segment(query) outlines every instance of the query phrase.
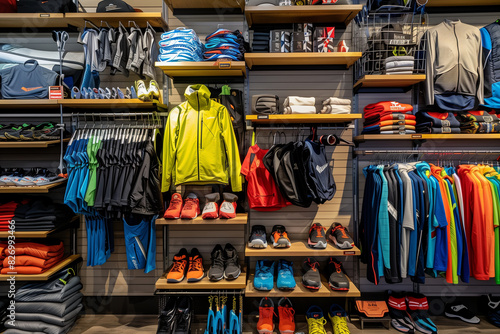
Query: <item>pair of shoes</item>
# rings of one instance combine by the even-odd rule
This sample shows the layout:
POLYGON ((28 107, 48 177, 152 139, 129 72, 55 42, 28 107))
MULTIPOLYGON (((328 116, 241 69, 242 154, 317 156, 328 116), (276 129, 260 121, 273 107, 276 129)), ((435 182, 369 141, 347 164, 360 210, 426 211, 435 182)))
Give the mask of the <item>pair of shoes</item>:
MULTIPOLYGON (((249 247, 254 248, 267 248, 267 235, 265 226, 261 225, 253 225, 248 244, 249 247)), ((271 238, 274 248, 288 248, 291 246, 291 242, 288 236, 285 226, 281 225, 274 225, 272 229, 271 238)))
MULTIPOLYGON (((261 299, 259 306, 259 320, 257 324, 257 329, 260 334, 272 334, 274 329, 274 304, 272 300, 266 297, 261 299)), ((293 334, 295 331, 294 310, 291 301, 285 297, 280 299, 278 303, 279 325, 278 327, 281 334, 293 334)))
POLYGON ((130 96, 125 96, 119 87, 112 87, 111 89, 107 87, 105 88, 92 88, 88 87, 88 88, 83 87, 80 92, 79 87, 73 86, 71 93, 71 98, 74 99, 130 99, 130 96))
MULTIPOLYGON (((41 140, 59 140, 60 138, 61 132, 60 128, 58 128, 56 123, 50 122, 45 122, 40 124, 36 125, 26 123, 18 125, 14 124, 6 125, 0 125, 0 140, 28 141, 41 140)), ((65 137, 68 135, 67 131, 64 131, 65 137)))
MULTIPOLYGON (((274 261, 268 260, 257 260, 253 284, 255 289, 265 291, 269 291, 273 289, 274 285, 274 261)), ((278 260, 277 288, 281 290, 295 290, 296 284, 293 272, 293 263, 283 259, 278 260)))
POLYGON ((236 249, 232 245, 227 243, 223 249, 221 245, 217 244, 214 248, 211 253, 211 266, 209 270, 208 275, 210 281, 218 281, 224 278, 227 280, 233 280, 239 277, 241 273, 241 267, 236 249))
MULTIPOLYGON (((327 267, 326 267, 328 278, 328 282, 331 289, 335 291, 349 291, 349 281, 347 277, 344 273, 343 267, 341 262, 332 257, 330 257, 327 262, 327 267)), ((303 272, 302 283, 306 288, 313 290, 318 290, 322 287, 319 262, 313 258, 307 258, 303 263, 302 268, 303 272)))
POLYGON ((17 168, 13 169, 8 169, 0 172, 0 186, 39 186, 60 182, 65 179, 60 177, 54 173, 45 168, 33 168, 26 172, 21 168, 17 168))
MULTIPOLYGON (((426 334, 436 334, 438 329, 429 317, 428 311, 429 307, 427 299, 423 294, 411 293, 406 294, 404 293, 392 293, 389 297, 388 304, 390 317, 392 318, 391 325, 397 330, 404 333, 413 333, 417 331, 426 334)), ((455 312, 451 308, 447 309, 449 315, 458 317, 458 313, 450 313, 455 312)), ((465 309, 461 308, 462 312, 464 315, 465 309)))
MULTIPOLYGON (((327 322, 324 316, 322 309, 318 306, 312 305, 308 310, 306 314, 306 319, 308 326, 308 334, 327 334, 324 326, 327 322)), ((350 333, 349 329, 347 325, 347 314, 343 308, 336 304, 334 304, 330 307, 328 315, 332 324, 333 334, 348 334, 350 333)))
POLYGON ((194 313, 192 305, 192 298, 187 296, 181 297, 169 297, 164 308, 160 313, 158 323, 157 334, 189 334, 191 331, 191 326, 194 313))
POLYGON ((175 254, 173 260, 173 264, 170 270, 167 275, 167 283, 178 283, 184 280, 185 277, 187 277, 187 282, 197 282, 204 278, 205 275, 203 265, 203 259, 197 248, 192 248, 190 255, 184 247, 178 252, 180 253, 175 254))
POLYGON ((160 98, 160 92, 158 83, 154 80, 151 80, 147 89, 144 80, 139 80, 134 83, 136 93, 138 98, 143 101, 148 101, 159 100, 160 98))
MULTIPOLYGON (((196 219, 201 212, 198 197, 193 193, 189 193, 184 202, 180 193, 174 193, 171 198, 170 204, 164 215, 164 218, 169 219, 196 219)), ((227 219, 236 218, 236 212, 237 202, 238 197, 236 195, 229 193, 223 193, 224 200, 219 209, 217 203, 220 198, 220 194, 216 193, 206 195, 207 202, 203 210, 203 219, 217 219, 215 218, 227 219)))
MULTIPOLYGON (((347 228, 343 227, 340 223, 333 223, 330 228, 328 237, 338 248, 343 249, 350 249, 354 247, 354 243, 351 237, 348 235, 347 228)), ((320 223, 313 223, 310 228, 309 232, 308 245, 311 248, 324 249, 327 247, 327 243, 325 229, 320 223)))
POLYGON ((202 214, 202 219, 231 219, 236 217, 236 212, 238 196, 231 193, 223 193, 223 201, 219 209, 220 193, 212 193, 205 195, 206 202, 202 214))

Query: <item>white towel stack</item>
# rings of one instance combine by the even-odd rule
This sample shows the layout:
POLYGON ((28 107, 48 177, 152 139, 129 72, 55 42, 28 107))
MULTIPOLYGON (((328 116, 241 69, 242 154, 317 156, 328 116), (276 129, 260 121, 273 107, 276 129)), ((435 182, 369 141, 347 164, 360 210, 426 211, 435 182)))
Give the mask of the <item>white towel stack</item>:
POLYGON ((414 67, 414 56, 392 56, 385 59, 385 64, 386 74, 412 74, 414 67))
POLYGON ((323 101, 323 107, 321 111, 322 114, 350 114, 351 112, 351 100, 347 99, 342 99, 334 97, 331 97, 323 101))
POLYGON ((316 114, 317 112, 315 105, 315 97, 308 97, 290 96, 285 99, 283 104, 284 108, 284 114, 316 114))

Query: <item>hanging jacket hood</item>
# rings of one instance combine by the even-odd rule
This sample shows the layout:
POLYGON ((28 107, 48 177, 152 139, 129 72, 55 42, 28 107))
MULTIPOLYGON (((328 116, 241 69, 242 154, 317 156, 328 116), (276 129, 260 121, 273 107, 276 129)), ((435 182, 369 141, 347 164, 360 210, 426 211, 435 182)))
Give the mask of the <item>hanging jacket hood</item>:
POLYGON ((188 86, 185 92, 186 101, 170 111, 165 130, 163 156, 162 192, 168 191, 172 182, 176 185, 185 184, 195 184, 199 185, 214 184, 228 184, 231 179, 232 190, 236 192, 242 190, 242 182, 240 174, 241 164, 235 135, 230 115, 226 107, 210 99, 210 90, 205 86, 200 84, 188 86))

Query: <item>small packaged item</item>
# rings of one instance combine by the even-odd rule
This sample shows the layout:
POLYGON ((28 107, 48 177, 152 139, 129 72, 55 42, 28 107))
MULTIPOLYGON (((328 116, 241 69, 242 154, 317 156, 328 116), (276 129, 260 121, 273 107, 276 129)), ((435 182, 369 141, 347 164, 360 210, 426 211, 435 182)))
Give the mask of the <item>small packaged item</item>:
POLYGON ((337 52, 348 52, 349 48, 346 43, 345 40, 341 40, 337 45, 337 52))

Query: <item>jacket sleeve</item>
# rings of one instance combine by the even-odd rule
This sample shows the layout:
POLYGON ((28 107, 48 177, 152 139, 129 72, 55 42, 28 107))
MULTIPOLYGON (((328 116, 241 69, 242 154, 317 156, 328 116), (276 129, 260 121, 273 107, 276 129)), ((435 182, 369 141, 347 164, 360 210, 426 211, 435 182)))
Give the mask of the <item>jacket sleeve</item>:
POLYGON ((435 42, 431 32, 427 31, 425 34, 426 42, 425 41, 426 61, 426 69, 425 92, 425 99, 426 105, 434 105, 434 62, 436 50, 434 48, 435 42))
POLYGON ((237 192, 242 191, 242 181, 240 173, 241 171, 241 163, 237 143, 229 113, 226 107, 222 107, 219 113, 220 122, 222 134, 224 142, 226 153, 227 158, 229 166, 229 173, 231 181, 231 185, 233 192, 237 192))
POLYGON ((478 74, 478 79, 476 96, 478 100, 479 104, 484 104, 484 74, 483 61, 483 57, 482 53, 483 51, 481 38, 481 34, 479 33, 478 32, 477 37, 479 46, 478 51, 478 66, 477 70, 478 74))
POLYGON ((161 191, 165 192, 169 191, 172 181, 172 176, 173 170, 175 163, 177 143, 178 129, 178 123, 180 108, 176 107, 177 108, 172 109, 167 119, 164 136, 163 150, 162 169, 162 184, 161 191))

